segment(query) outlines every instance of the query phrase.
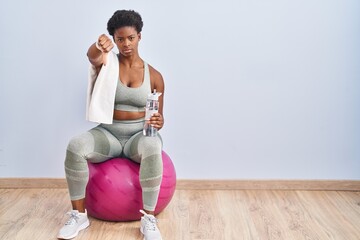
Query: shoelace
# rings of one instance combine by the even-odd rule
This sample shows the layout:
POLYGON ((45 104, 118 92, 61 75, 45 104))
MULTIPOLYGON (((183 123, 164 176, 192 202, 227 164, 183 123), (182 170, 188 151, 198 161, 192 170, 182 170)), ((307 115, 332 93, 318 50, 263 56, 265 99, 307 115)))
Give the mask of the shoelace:
POLYGON ((74 211, 71 211, 66 214, 70 216, 69 220, 64 224, 66 225, 74 225, 78 220, 80 218, 78 212, 74 211))
POLYGON ((156 227, 156 225, 158 221, 155 217, 146 213, 145 211, 141 210, 139 211, 143 214, 144 214, 146 221, 146 222, 145 226, 146 230, 155 231, 156 227))

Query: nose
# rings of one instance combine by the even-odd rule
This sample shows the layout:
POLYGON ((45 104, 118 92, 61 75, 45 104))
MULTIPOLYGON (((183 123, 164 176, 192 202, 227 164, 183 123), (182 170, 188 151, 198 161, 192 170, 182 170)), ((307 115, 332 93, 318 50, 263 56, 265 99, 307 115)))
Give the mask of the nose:
POLYGON ((130 40, 126 39, 125 38, 124 45, 125 46, 130 46, 130 40))

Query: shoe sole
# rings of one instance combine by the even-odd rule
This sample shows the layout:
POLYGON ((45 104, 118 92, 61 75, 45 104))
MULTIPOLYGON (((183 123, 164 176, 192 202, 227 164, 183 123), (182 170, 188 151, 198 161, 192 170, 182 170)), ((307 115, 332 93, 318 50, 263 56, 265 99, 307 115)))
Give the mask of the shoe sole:
POLYGON ((76 237, 80 231, 86 229, 90 224, 88 219, 86 222, 85 222, 81 225, 79 227, 76 232, 72 235, 64 237, 65 236, 59 236, 56 238, 61 239, 71 239, 76 237))
MULTIPOLYGON (((141 228, 140 226, 140 231, 144 236, 143 230, 142 226, 141 228)), ((145 235, 143 239, 143 240, 147 240, 145 238, 145 235)), ((162 237, 159 239, 157 240, 162 240, 162 237)))

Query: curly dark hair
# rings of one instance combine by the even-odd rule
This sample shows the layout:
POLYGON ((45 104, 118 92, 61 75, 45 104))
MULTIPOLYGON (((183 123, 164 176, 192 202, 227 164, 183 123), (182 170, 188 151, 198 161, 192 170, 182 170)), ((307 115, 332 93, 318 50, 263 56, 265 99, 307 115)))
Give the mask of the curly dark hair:
POLYGON ((116 29, 126 26, 134 27, 139 34, 142 31, 143 23, 141 16, 139 13, 133 10, 117 10, 109 20, 107 24, 107 29, 110 35, 114 37, 114 33, 116 29))

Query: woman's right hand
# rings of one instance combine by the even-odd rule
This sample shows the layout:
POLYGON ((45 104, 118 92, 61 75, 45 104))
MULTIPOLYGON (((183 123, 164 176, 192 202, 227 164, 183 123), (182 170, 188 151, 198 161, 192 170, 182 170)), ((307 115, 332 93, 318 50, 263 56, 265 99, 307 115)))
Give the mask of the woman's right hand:
POLYGON ((101 52, 106 53, 110 52, 114 46, 112 39, 107 36, 108 35, 103 34, 101 35, 100 35, 96 43, 96 46, 101 52))

